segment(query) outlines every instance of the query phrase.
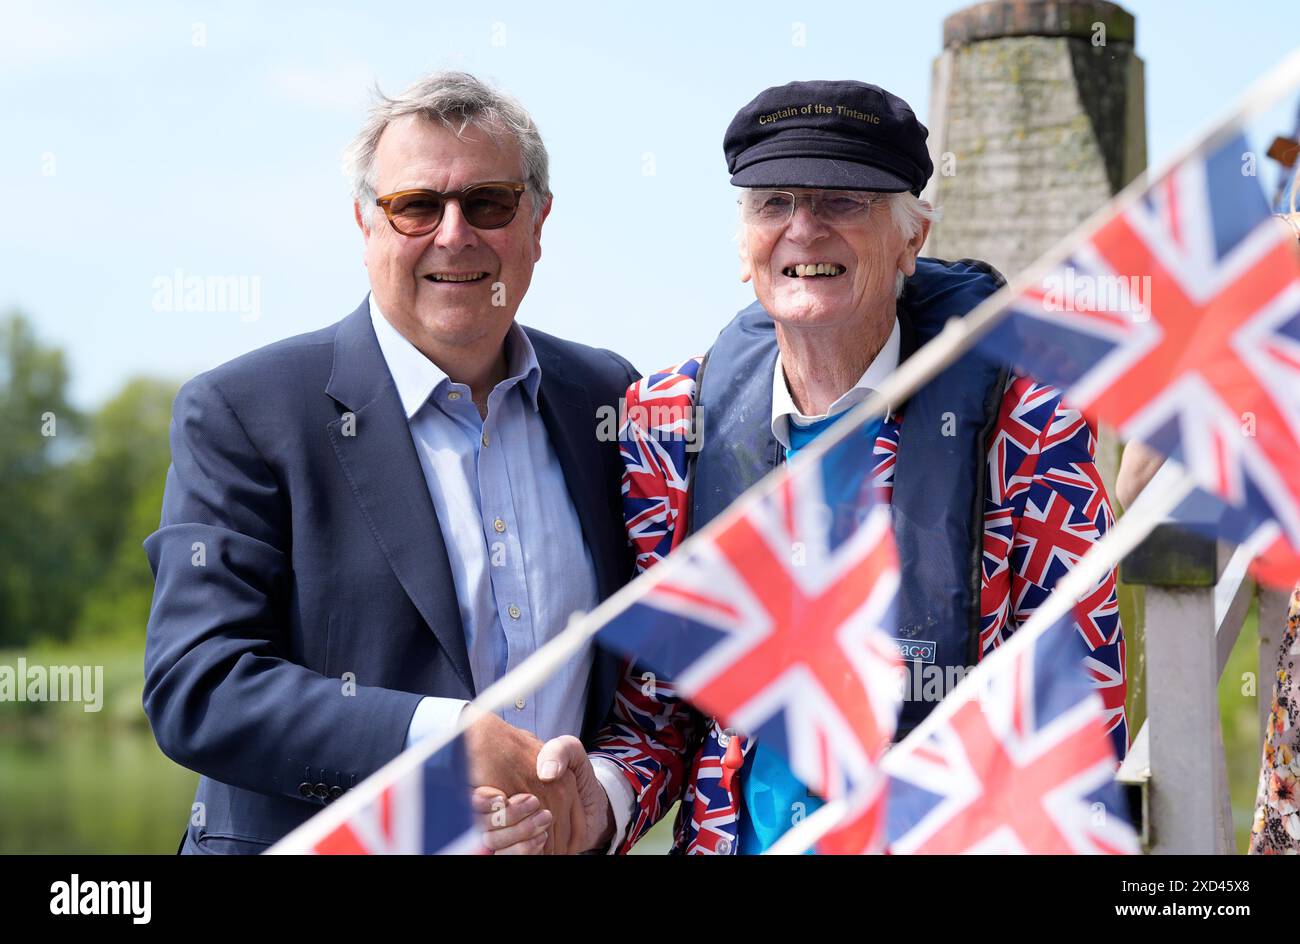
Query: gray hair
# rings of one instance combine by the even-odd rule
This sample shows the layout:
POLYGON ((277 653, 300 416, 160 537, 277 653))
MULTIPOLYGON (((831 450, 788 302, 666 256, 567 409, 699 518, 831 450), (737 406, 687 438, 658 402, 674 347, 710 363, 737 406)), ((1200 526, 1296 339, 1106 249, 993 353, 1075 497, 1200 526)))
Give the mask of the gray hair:
POLYGON ((352 179, 352 192, 368 223, 375 209, 374 161, 380 137, 394 119, 413 114, 438 123, 460 136, 471 124, 495 135, 507 134, 516 141, 521 152, 525 182, 533 198, 533 212, 536 219, 549 195, 549 158, 536 124, 523 106, 515 99, 467 73, 455 71, 444 71, 427 75, 395 97, 387 97, 376 86, 374 103, 370 108, 366 122, 345 152, 345 166, 352 179))

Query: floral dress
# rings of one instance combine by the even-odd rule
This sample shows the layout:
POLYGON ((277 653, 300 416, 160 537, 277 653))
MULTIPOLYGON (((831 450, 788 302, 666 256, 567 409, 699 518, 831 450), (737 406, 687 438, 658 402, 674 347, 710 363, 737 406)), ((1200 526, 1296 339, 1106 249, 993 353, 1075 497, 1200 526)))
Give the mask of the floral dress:
MULTIPOLYGON (((1273 697, 1264 740, 1263 757, 1249 852, 1253 854, 1295 854, 1300 851, 1300 798, 1297 794, 1297 779, 1300 775, 1300 683, 1297 676, 1297 637, 1300 626, 1300 584, 1292 594, 1280 649, 1273 697)), ((1285 182, 1280 186, 1274 210, 1288 218, 1300 237, 1300 214, 1291 213, 1293 199, 1300 204, 1300 169, 1288 186, 1285 182)))
POLYGON ((1300 654, 1297 638, 1300 627, 1300 585, 1292 593, 1280 650, 1273 696, 1264 740, 1263 757, 1249 852, 1253 854, 1295 854, 1300 851, 1300 797, 1296 791, 1300 773, 1300 681, 1296 664, 1300 654))

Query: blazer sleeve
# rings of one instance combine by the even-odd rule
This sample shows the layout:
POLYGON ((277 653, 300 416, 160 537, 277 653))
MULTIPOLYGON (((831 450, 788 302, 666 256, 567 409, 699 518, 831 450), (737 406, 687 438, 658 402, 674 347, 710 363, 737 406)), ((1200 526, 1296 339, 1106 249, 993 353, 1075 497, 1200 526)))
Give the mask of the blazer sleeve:
POLYGON ((322 777, 344 786, 365 778, 401 751, 419 695, 368 686, 346 687, 341 679, 325 677, 286 658, 291 536, 288 498, 274 470, 266 463, 215 381, 204 374, 185 385, 176 398, 171 427, 172 464, 168 472, 159 529, 143 543, 156 580, 145 649, 144 707, 161 750, 177 763, 224 783, 272 795, 299 796, 300 783, 322 777))

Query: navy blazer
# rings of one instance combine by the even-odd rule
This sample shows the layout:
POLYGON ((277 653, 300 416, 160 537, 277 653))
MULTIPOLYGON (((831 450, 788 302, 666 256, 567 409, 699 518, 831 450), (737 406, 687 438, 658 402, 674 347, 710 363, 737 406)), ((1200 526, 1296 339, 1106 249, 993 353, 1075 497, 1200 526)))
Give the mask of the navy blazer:
MULTIPOLYGON (((472 699, 475 693, 445 544, 403 410, 364 303, 336 325, 263 347, 192 379, 177 393, 171 429, 172 464, 168 472, 160 528, 143 543, 156 579, 145 652, 144 708, 163 753, 202 775, 182 852, 260 852, 401 752, 415 706, 424 695, 472 699)), ((622 357, 526 328, 541 367, 540 410, 578 515, 602 599, 630 579, 633 564, 622 523, 618 443, 598 441, 597 409, 616 405, 637 373, 622 357)), ((619 670, 616 657, 597 649, 583 734, 589 739, 610 706, 619 670)))

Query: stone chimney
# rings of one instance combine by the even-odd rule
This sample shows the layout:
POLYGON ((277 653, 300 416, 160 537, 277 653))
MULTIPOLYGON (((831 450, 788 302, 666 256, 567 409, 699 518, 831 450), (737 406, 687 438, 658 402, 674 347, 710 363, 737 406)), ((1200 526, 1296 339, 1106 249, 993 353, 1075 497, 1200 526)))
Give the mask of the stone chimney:
MULTIPOLYGON (((969 257, 987 260, 1010 279, 1078 225, 1146 168, 1144 66, 1135 51, 1135 18, 1117 4, 1102 0, 991 0, 959 10, 944 21, 942 53, 933 65, 929 145, 936 170, 923 196, 943 212, 928 239, 923 254, 949 259, 969 257)), ((1097 451, 1098 468, 1113 497, 1120 447, 1113 431, 1102 425, 1097 451)))
POLYGON ((928 240, 925 254, 946 258, 974 257, 989 261, 1009 277, 1020 271, 1134 178, 1146 164, 1143 64, 1135 52, 1135 18, 1117 4, 1098 0, 992 0, 957 11, 944 21, 942 54, 933 63, 930 146, 936 170, 924 196, 944 212, 928 240))

